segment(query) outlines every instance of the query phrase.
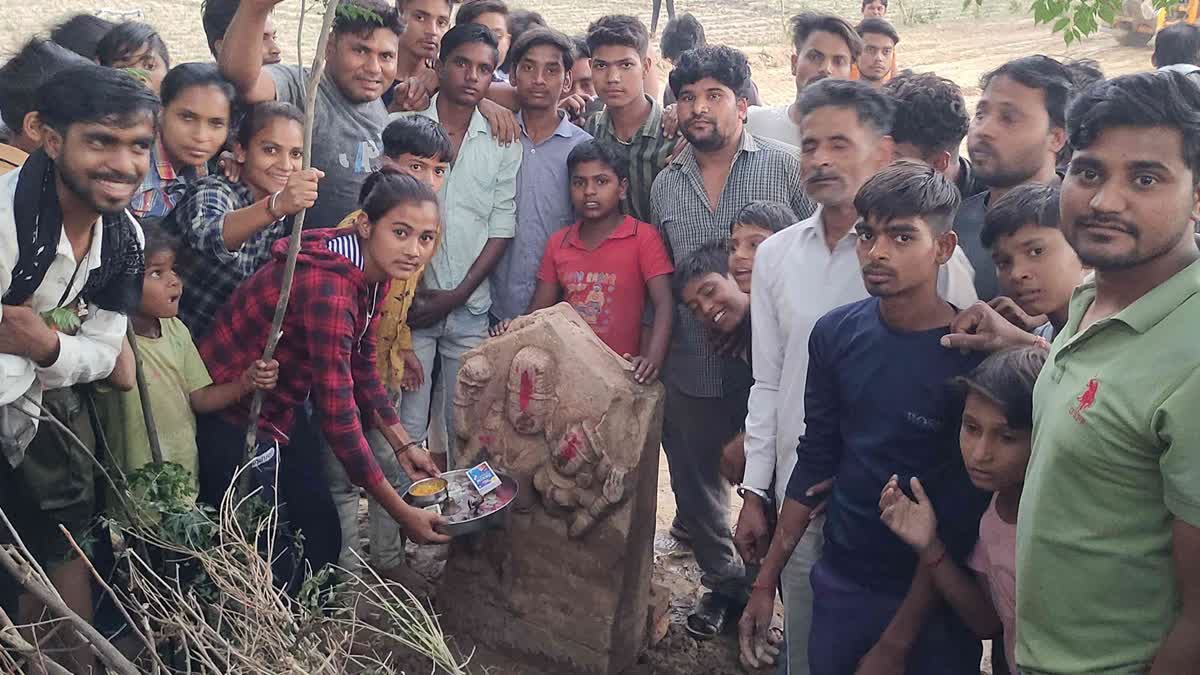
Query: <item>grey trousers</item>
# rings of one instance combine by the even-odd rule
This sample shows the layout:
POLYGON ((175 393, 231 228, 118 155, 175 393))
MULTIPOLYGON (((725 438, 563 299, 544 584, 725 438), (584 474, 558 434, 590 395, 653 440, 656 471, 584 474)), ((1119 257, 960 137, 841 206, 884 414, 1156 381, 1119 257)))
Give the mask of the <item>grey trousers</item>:
MULTIPOLYGON (((338 560, 339 566, 357 573, 362 572, 358 559, 351 551, 363 555, 358 521, 361 490, 349 480, 344 468, 327 443, 321 440, 324 468, 332 498, 337 510, 342 533, 342 547, 338 560)), ((368 498, 368 536, 370 552, 369 563, 376 568, 383 570, 399 567, 404 563, 404 540, 399 526, 386 511, 373 500, 368 498)), ((367 431, 367 438, 387 481, 403 496, 412 482, 402 469, 391 446, 378 430, 367 431)))
POLYGON ((700 398, 687 395, 671 384, 667 384, 662 442, 668 461, 672 487, 675 494, 678 518, 688 531, 695 556, 702 573, 701 582, 704 587, 742 602, 748 598, 750 581, 745 567, 733 544, 730 513, 730 486, 718 472, 721 448, 737 434, 743 425, 746 413, 744 396, 721 398, 700 398))

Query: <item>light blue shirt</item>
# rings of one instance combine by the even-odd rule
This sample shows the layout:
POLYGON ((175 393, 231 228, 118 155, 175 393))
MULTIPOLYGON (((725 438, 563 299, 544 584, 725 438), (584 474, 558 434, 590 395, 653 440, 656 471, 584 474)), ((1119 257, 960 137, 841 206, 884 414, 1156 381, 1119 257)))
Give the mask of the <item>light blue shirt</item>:
POLYGON ((516 184, 516 214, 517 226, 514 238, 491 277, 492 301, 492 314, 503 321, 525 313, 534 294, 537 274, 550 234, 574 222, 574 212, 570 199, 567 157, 574 147, 592 138, 590 134, 571 123, 560 111, 560 124, 549 138, 537 144, 525 133, 522 115, 516 116, 522 128, 521 139, 523 154, 516 184))
MULTIPOLYGON (((458 155, 451 166, 439 195, 443 218, 443 230, 440 244, 422 278, 423 287, 441 290, 452 290, 460 284, 490 238, 512 238, 515 232, 516 218, 516 180, 522 157, 522 147, 515 144, 505 147, 492 137, 490 128, 484 117, 476 109, 472 116, 458 155)), ((487 313, 492 303, 489 280, 485 279, 469 298, 465 306, 470 313, 480 315, 487 313)), ((423 115, 439 123, 435 95, 427 109, 419 112, 393 114, 388 121, 411 115, 423 115)))

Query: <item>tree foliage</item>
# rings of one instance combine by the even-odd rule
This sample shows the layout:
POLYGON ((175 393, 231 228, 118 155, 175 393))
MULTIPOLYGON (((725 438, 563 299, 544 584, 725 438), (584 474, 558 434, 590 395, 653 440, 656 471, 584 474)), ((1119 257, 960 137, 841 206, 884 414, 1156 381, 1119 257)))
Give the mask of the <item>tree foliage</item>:
MULTIPOLYGON (((1122 11, 1124 0, 1034 0, 1030 6, 1037 25, 1051 25, 1054 32, 1062 34, 1066 43, 1069 45, 1097 32, 1102 24, 1111 24, 1122 11)), ((1171 8, 1179 4, 1179 0, 1150 0, 1156 10, 1171 8)), ((982 5, 985 0, 964 0, 964 8, 968 8, 971 4, 982 5)))

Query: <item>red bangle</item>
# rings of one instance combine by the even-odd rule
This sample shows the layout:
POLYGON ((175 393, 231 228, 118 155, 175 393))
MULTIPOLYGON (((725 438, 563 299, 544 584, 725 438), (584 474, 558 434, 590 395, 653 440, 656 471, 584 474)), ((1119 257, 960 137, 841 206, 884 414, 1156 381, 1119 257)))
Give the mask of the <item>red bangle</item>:
POLYGON ((934 569, 944 560, 946 553, 944 546, 941 552, 940 552, 938 557, 933 561, 927 564, 928 569, 934 569))

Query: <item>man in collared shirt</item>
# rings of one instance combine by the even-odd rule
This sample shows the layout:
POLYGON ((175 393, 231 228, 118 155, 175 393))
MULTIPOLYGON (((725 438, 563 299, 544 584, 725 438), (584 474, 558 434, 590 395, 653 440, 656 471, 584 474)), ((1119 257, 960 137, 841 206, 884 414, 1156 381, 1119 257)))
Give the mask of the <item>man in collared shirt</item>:
POLYGON ((633 16, 613 15, 600 18, 588 27, 587 43, 592 55, 591 62, 593 81, 597 94, 606 107, 588 119, 584 127, 595 138, 613 145, 628 164, 629 187, 622 205, 626 214, 646 222, 651 220, 651 189, 656 178, 668 162, 676 144, 675 140, 664 135, 662 128, 662 105, 645 91, 644 78, 653 66, 648 55, 649 35, 645 25, 633 16))
POLYGON ((522 157, 522 145, 501 146, 492 136, 490 128, 477 106, 487 93, 498 58, 496 37, 485 26, 472 23, 455 25, 442 39, 440 65, 440 90, 426 110, 418 113, 437 121, 448 133, 456 157, 440 193, 445 226, 439 248, 424 273, 422 282, 408 314, 414 350, 425 374, 433 374, 435 358, 439 361, 441 379, 437 385, 427 376, 416 391, 406 393, 401 402, 400 417, 410 437, 417 442, 430 438, 431 451, 442 464, 448 460, 449 443, 454 440, 452 392, 462 354, 480 344, 487 335, 492 298, 489 278, 515 234, 516 223, 516 179, 522 157))
POLYGON ((526 312, 533 297, 537 274, 549 235, 573 222, 574 216, 569 195, 567 157, 575 146, 590 139, 591 135, 572 124, 558 107, 558 100, 569 83, 568 73, 573 65, 573 48, 569 38, 550 29, 534 28, 520 37, 511 49, 514 66, 511 76, 521 107, 518 117, 522 130, 521 140, 523 155, 516 183, 516 211, 517 225, 514 237, 491 278, 493 302, 491 313, 496 320, 509 320, 526 312))
MULTIPOLYGON (((1083 263, 1095 270, 1095 277, 1075 290, 1064 329, 1057 335, 1034 391, 1033 448, 1017 524, 1016 666, 1029 674, 1136 673, 1191 673, 1200 661, 1200 594, 1200 418, 1200 360, 1194 338, 1200 323, 1200 255, 1190 222, 1200 207, 1199 91, 1179 73, 1142 73, 1094 83, 1072 102, 1066 122, 1073 155, 1061 191, 1061 229, 1083 263)), ((979 304, 955 322, 960 333, 946 338, 946 347, 992 349, 1036 340, 979 304)))
MULTIPOLYGON (((19 170, 0 177, 0 293, 4 300, 0 331, 0 501, 23 540, 46 570, 68 606, 86 620, 92 616, 88 567, 72 555, 57 526, 60 522, 81 539, 94 513, 93 460, 77 445, 65 445, 52 425, 38 426, 29 416, 41 404, 92 447, 95 434, 73 385, 105 379, 112 371, 126 331, 126 312, 137 307, 142 287, 141 230, 125 209, 147 170, 159 106, 157 97, 133 78, 112 69, 87 65, 60 71, 38 90, 36 108, 45 149, 34 152, 19 170), (42 316, 55 310, 57 331, 42 316), (48 212, 59 216, 48 223, 48 212)), ((16 585, 0 573, 0 601, 18 625, 33 623, 43 609, 27 596, 15 607, 16 585)), ((65 638, 75 672, 89 672, 92 660, 87 647, 65 638)))
MULTIPOLYGON (((742 127, 747 104, 742 92, 751 72, 743 54, 724 46, 708 46, 683 53, 669 80, 677 95, 680 127, 689 144, 654 183, 651 200, 653 223, 659 227, 675 260, 683 260, 709 240, 726 237, 737 212, 749 202, 766 199, 788 204, 800 216, 808 216, 814 208, 802 191, 799 160, 784 145, 754 137, 742 127)), ((663 442, 670 465, 680 520, 690 535, 706 588, 711 589, 688 622, 700 634, 723 623, 722 608, 744 600, 748 591, 744 567, 734 549, 727 524, 729 503, 728 489, 717 471, 721 447, 743 426, 737 412, 745 391, 722 379, 722 362, 709 343, 706 330, 686 307, 677 306, 676 326, 664 376, 667 389, 663 442)))
POLYGON ((791 69, 795 82, 796 94, 793 102, 782 106, 752 108, 747 112, 746 126, 756 137, 770 139, 799 148, 801 141, 799 133, 798 101, 807 86, 825 78, 850 79, 852 67, 862 51, 862 39, 848 22, 834 15, 804 12, 793 17, 790 22, 794 52, 791 57, 791 69))
MULTIPOLYGON (((893 104, 886 95, 863 84, 830 80, 808 88, 800 100, 801 130, 805 138, 801 156, 801 169, 807 194, 820 206, 811 217, 763 242, 756 255, 751 294, 753 332, 754 379, 746 425, 746 469, 741 491, 744 501, 734 540, 747 563, 757 563, 765 556, 769 537, 767 509, 782 504, 787 481, 797 461, 796 440, 804 434, 804 395, 809 356, 809 336, 817 320, 831 309, 868 298, 855 248, 857 239, 852 229, 859 216, 852 201, 862 185, 892 160, 894 144, 887 134, 893 123, 893 104)), ((823 547, 823 518, 810 526, 786 566, 782 579, 789 671, 792 675, 808 673, 807 641, 812 614, 812 592, 808 576, 823 547)), ((944 295, 970 295, 974 290, 969 275, 948 279, 949 289, 938 289, 944 295)))

